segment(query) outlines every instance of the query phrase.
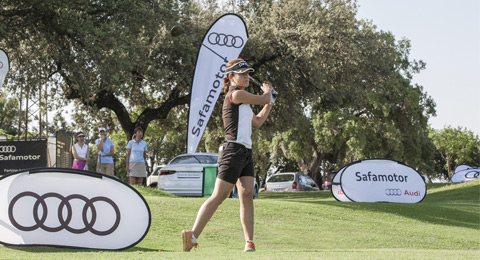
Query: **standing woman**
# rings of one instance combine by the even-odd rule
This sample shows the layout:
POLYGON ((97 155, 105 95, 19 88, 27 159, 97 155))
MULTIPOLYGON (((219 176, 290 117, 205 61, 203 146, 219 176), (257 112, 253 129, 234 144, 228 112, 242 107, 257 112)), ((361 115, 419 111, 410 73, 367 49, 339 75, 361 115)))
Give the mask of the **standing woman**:
POLYGON ((218 159, 219 171, 212 196, 206 200, 199 210, 196 220, 191 231, 182 230, 182 241, 183 251, 189 251, 194 247, 198 247, 197 240, 204 228, 219 206, 228 196, 236 184, 239 193, 240 207, 240 217, 244 232, 246 243, 244 251, 248 252, 255 251, 255 246, 253 242, 254 224, 254 207, 253 203, 254 183, 254 165, 252 157, 252 142, 251 138, 252 126, 259 127, 264 123, 271 109, 272 93, 272 87, 264 83, 262 87, 264 95, 254 95, 245 90, 249 85, 249 72, 255 71, 242 59, 234 59, 226 64, 226 76, 223 80, 223 92, 226 93, 222 111, 225 135, 225 141, 218 159), (263 109, 255 116, 249 105, 264 105, 263 109))
POLYGON ((126 147, 127 148, 126 163, 126 170, 129 177, 129 181, 130 185, 142 185, 147 176, 146 168, 146 164, 145 160, 147 151, 147 145, 145 141, 143 141, 143 129, 140 127, 135 127, 132 139, 128 143, 126 147))
POLYGON ((88 145, 84 143, 85 136, 83 132, 78 132, 76 136, 77 143, 73 146, 72 147, 72 152, 74 159, 72 167, 74 169, 88 170, 88 166, 89 158, 90 154, 88 145))

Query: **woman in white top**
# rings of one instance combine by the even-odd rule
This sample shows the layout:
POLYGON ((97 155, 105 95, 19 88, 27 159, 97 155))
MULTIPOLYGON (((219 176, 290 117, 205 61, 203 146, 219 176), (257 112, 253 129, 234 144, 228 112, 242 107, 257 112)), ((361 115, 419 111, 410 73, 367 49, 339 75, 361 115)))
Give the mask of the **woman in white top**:
POLYGON ((88 170, 89 155, 89 149, 88 145, 84 143, 85 136, 82 131, 76 134, 77 143, 73 146, 72 147, 72 152, 74 159, 74 161, 72 167, 74 169, 88 170))
POLYGON ((132 185, 143 185, 144 181, 147 177, 146 166, 146 162, 145 162, 147 150, 147 145, 143 138, 143 129, 140 127, 136 127, 134 130, 134 134, 132 138, 129 142, 126 147, 127 151, 126 162, 126 170, 129 177, 129 183, 132 185))

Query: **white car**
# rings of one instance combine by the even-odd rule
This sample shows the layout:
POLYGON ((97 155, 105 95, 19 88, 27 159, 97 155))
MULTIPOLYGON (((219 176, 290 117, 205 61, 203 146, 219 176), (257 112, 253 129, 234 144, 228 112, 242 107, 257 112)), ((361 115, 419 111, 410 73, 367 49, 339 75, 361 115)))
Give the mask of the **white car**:
POLYGON ((178 196, 202 196, 203 174, 203 170, 205 166, 218 166, 217 160, 218 154, 216 153, 196 153, 192 154, 186 154, 178 155, 173 159, 164 167, 159 170, 158 181, 158 189, 172 194, 178 196))
POLYGON ((302 173, 298 172, 286 172, 284 173, 278 173, 271 176, 266 180, 265 187, 265 192, 281 192, 304 191, 318 191, 319 188, 311 177, 302 173))
POLYGON ((147 187, 151 187, 153 188, 157 187, 159 173, 160 173, 161 168, 165 166, 166 165, 162 165, 155 167, 155 170, 147 177, 146 181, 146 185, 147 187))
MULTIPOLYGON (((217 153, 195 153, 193 154, 185 154, 179 155, 170 161, 167 165, 160 169, 158 169, 158 189, 172 194, 178 196, 202 196, 203 174, 203 170, 205 166, 213 166, 218 167, 217 159, 218 155, 217 153)), ((238 198, 238 193, 236 187, 234 188, 228 198, 238 198)), ((258 189, 259 191, 258 183, 255 181, 254 199, 258 198, 258 189)))

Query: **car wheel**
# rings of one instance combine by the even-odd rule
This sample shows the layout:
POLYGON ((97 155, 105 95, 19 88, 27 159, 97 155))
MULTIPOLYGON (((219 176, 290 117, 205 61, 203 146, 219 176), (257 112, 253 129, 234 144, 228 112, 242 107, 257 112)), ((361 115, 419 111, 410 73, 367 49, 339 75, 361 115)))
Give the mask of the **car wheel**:
POLYGON ((258 199, 258 190, 259 190, 257 185, 255 185, 253 199, 258 199))
POLYGON ((229 198, 238 198, 238 192, 236 187, 235 185, 229 196, 229 198))
MULTIPOLYGON (((238 191, 236 187, 237 186, 235 186, 232 191, 229 195, 228 198, 236 198, 240 197, 238 195, 238 191)), ((258 199, 258 192, 259 190, 257 185, 255 185, 254 190, 253 199, 258 199)))

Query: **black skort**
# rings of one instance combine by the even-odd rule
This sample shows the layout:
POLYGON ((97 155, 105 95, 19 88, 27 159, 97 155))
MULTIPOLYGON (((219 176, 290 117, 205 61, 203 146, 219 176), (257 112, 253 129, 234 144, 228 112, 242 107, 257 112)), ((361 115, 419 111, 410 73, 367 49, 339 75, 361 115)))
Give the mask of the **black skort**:
POLYGON ((218 159, 219 169, 218 178, 227 182, 234 184, 236 184, 238 178, 245 176, 249 176, 254 177, 254 165, 252 155, 252 150, 245 147, 244 145, 232 142, 227 142, 223 144, 223 149, 220 153, 218 159))

